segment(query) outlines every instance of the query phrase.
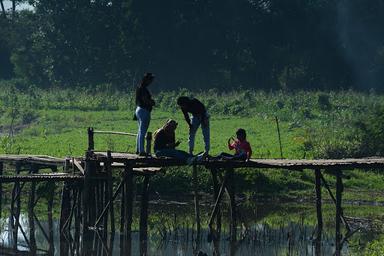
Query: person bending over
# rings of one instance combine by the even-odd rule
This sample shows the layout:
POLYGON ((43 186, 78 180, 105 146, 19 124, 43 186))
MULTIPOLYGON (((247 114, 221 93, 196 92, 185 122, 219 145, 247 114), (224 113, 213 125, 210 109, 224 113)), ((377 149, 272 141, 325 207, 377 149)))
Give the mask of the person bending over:
POLYGON ((181 143, 175 140, 175 131, 178 124, 175 120, 169 119, 163 126, 154 133, 154 151, 157 157, 169 157, 179 159, 185 161, 189 160, 192 156, 186 152, 181 150, 177 150, 176 147, 181 143))
POLYGON ((201 125, 205 146, 205 150, 204 155, 208 155, 210 148, 210 133, 209 120, 209 116, 205 107, 203 103, 196 99, 183 96, 177 99, 177 103, 180 107, 184 115, 185 119, 189 126, 189 152, 192 156, 194 149, 195 139, 196 133, 200 125, 201 125))

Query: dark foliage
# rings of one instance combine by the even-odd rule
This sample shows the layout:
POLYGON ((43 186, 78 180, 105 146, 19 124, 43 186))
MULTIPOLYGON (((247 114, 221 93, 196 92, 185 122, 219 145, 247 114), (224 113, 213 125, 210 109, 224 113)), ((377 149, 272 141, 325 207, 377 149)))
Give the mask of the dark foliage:
POLYGON ((333 89, 354 87, 360 89, 374 88, 382 90, 384 77, 384 0, 354 0, 350 1, 318 0, 220 0, 169 0, 165 1, 145 0, 82 1, 74 0, 29 0, 34 10, 20 12, 0 18, 0 79, 22 78, 39 86, 73 86, 110 83, 119 89, 134 85, 145 71, 151 71, 157 75, 156 81, 159 89, 188 88, 256 88, 267 89, 282 88, 286 89, 309 88, 333 89))

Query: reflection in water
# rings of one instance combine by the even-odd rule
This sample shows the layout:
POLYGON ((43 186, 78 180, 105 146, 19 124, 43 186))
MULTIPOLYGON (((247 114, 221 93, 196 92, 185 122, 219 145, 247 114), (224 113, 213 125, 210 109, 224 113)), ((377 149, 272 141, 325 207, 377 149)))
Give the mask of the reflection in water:
MULTIPOLYGON (((223 220, 220 232, 203 229, 199 239, 196 235, 193 220, 194 216, 190 205, 180 206, 167 206, 151 205, 151 216, 149 220, 149 237, 147 243, 147 249, 148 255, 316 255, 316 246, 312 238, 315 233, 315 213, 299 207, 284 209, 275 205, 252 208, 239 208, 240 215, 238 241, 230 243, 229 223, 225 222, 227 212, 223 212, 223 220)), ((132 237, 128 240, 118 232, 114 234, 101 230, 89 230, 85 234, 77 235, 74 228, 60 235, 58 220, 48 220, 40 215, 41 219, 38 225, 35 217, 35 225, 40 228, 35 228, 35 246, 31 246, 27 240, 30 236, 29 222, 31 217, 24 213, 20 215, 20 227, 17 238, 18 242, 17 248, 19 252, 35 247, 40 255, 139 255, 140 245, 137 219, 134 221, 132 237)), ((333 222, 326 220, 321 243, 321 255, 332 255, 335 251, 333 222)), ((12 248, 14 241, 11 230, 11 218, 2 218, 0 223, 1 227, 0 236, 2 247, 12 248)), ((349 254, 350 250, 346 242, 343 248, 342 254, 349 254)), ((201 215, 204 217, 208 216, 209 208, 201 215)), ((207 218, 204 218, 202 227, 206 227, 207 218)))

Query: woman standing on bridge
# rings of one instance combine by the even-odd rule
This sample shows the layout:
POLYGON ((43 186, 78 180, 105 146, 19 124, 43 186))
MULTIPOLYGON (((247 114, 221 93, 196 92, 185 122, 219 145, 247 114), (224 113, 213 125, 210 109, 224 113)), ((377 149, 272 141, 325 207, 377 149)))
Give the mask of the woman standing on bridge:
POLYGON ((153 81, 154 77, 153 73, 145 73, 140 84, 136 89, 136 106, 135 116, 138 122, 138 131, 136 143, 136 153, 142 156, 146 154, 144 148, 145 135, 146 135, 150 122, 152 109, 156 102, 153 100, 151 95, 147 88, 153 81))

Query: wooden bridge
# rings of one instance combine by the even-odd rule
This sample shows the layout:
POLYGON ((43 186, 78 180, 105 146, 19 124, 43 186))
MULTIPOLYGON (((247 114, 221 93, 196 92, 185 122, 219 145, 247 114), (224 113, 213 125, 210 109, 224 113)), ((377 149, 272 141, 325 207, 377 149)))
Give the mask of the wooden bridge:
MULTIPOLYGON (((150 156, 150 141, 151 135, 147 136, 147 148, 148 156, 144 157, 133 154, 113 152, 99 152, 94 149, 93 136, 98 131, 88 130, 88 149, 84 157, 70 158, 65 159, 46 156, 0 155, 0 191, 2 200, 3 183, 13 183, 10 205, 11 227, 10 233, 13 237, 12 249, 16 252, 18 248, 18 235, 20 231, 31 252, 37 252, 34 223, 36 222, 49 243, 53 243, 52 232, 43 229, 33 211, 39 198, 36 194, 36 182, 63 182, 61 198, 60 233, 61 240, 71 239, 75 241, 75 247, 64 243, 60 245, 60 250, 63 255, 75 254, 82 255, 94 250, 95 244, 88 241, 94 241, 95 237, 109 238, 110 244, 101 243, 98 248, 102 252, 97 255, 110 255, 116 226, 116 219, 119 220, 121 255, 132 255, 131 239, 134 197, 134 186, 136 177, 142 177, 142 185, 140 211, 140 255, 147 255, 147 230, 149 187, 151 177, 162 173, 166 167, 175 166, 187 166, 184 162, 169 158, 158 158, 150 156), (29 230, 29 238, 20 225, 21 197, 28 195, 23 193, 24 183, 30 183, 28 198, 28 210, 30 215, 29 230), (120 207, 115 206, 116 198, 120 198, 120 207), (119 208, 120 213, 114 212, 119 208)), ((194 190, 196 233, 198 237, 201 229, 200 219, 199 198, 197 187, 197 165, 203 166, 211 172, 214 190, 214 200, 208 226, 214 238, 221 225, 220 203, 226 190, 229 198, 230 216, 230 237, 232 241, 237 241, 237 228, 234 177, 237 168, 270 169, 282 169, 296 171, 307 169, 313 170, 316 195, 317 223, 315 246, 317 255, 321 255, 321 240, 323 227, 322 208, 322 186, 327 190, 335 204, 335 241, 336 249, 335 254, 339 256, 343 244, 353 233, 343 215, 342 204, 343 178, 347 178, 347 171, 353 169, 375 169, 384 167, 384 158, 372 157, 374 158, 325 160, 254 159, 246 162, 238 161, 231 161, 209 160, 194 164, 192 170, 194 190), (336 177, 336 192, 334 196, 323 175, 324 171, 336 177), (342 235, 341 224, 345 225, 348 234, 342 235)), ((52 213, 53 190, 48 199, 48 215, 52 213)), ((49 249, 46 255, 51 255, 53 249, 49 249)), ((103 239, 99 241, 108 241, 103 239)))

